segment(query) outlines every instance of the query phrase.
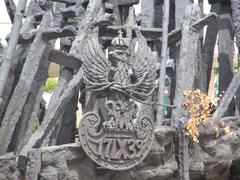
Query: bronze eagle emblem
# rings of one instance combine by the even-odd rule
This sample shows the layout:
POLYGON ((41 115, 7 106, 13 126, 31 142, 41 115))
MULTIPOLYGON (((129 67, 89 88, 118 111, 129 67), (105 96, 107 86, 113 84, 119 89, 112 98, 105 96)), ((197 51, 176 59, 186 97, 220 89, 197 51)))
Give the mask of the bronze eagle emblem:
POLYGON ((97 95, 101 94, 102 95, 108 90, 120 92, 136 100, 145 100, 153 91, 157 84, 156 78, 157 74, 156 60, 153 56, 150 49, 147 44, 146 40, 139 30, 135 30, 136 37, 130 45, 128 39, 122 37, 122 33, 116 38, 112 41, 113 51, 111 51, 106 55, 98 41, 98 35, 97 33, 89 35, 85 40, 85 45, 82 50, 81 59, 83 63, 82 68, 82 73, 86 88, 97 95))

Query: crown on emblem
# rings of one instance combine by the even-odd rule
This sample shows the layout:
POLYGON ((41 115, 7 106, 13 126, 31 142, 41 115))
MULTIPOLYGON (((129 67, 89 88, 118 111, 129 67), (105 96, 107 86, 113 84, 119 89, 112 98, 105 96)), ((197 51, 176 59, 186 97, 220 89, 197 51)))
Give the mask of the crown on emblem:
POLYGON ((111 43, 116 49, 125 50, 129 48, 129 41, 125 38, 123 38, 123 33, 120 29, 118 32, 118 35, 119 33, 118 37, 114 38, 111 43))

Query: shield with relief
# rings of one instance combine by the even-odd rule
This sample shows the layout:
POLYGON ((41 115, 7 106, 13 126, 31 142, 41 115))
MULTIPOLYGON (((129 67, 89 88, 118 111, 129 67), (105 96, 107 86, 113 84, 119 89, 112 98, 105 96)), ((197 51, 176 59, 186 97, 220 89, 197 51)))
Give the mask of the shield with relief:
POLYGON ((122 33, 119 33, 119 36, 113 39, 111 48, 105 53, 98 41, 98 34, 93 34, 88 36, 85 41, 85 45, 81 56, 83 64, 82 67, 82 74, 88 95, 88 97, 93 97, 94 101, 89 101, 91 109, 87 104, 86 110, 80 122, 79 131, 80 141, 85 152, 94 162, 105 168, 116 170, 124 170, 129 169, 141 162, 146 156, 149 151, 154 140, 154 129, 153 120, 149 117, 139 113, 139 107, 146 99, 150 97, 156 86, 156 74, 157 76, 156 62, 152 55, 151 51, 148 47, 145 39, 137 29, 135 30, 136 38, 132 40, 122 37, 122 33))

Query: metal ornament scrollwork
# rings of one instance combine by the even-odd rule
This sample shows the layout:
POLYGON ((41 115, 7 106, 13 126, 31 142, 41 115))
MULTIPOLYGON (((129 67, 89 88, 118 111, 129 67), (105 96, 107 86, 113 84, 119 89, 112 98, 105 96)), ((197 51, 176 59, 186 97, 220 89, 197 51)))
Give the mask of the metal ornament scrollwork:
POLYGON ((121 34, 112 41, 112 50, 106 55, 98 41, 98 35, 94 34, 90 35, 86 38, 81 56, 83 62, 82 69, 82 74, 87 90, 97 98, 105 99, 103 106, 108 115, 104 116, 98 114, 100 110, 95 108, 85 113, 80 121, 79 132, 80 141, 85 152, 94 162, 105 168, 116 170, 124 170, 129 169, 141 162, 146 156, 149 151, 154 140, 154 129, 153 120, 147 116, 139 116, 139 108, 136 102, 142 102, 148 98, 156 87, 156 62, 152 55, 151 51, 148 47, 145 39, 140 32, 136 29, 136 38, 130 41, 127 38, 123 38, 121 34))

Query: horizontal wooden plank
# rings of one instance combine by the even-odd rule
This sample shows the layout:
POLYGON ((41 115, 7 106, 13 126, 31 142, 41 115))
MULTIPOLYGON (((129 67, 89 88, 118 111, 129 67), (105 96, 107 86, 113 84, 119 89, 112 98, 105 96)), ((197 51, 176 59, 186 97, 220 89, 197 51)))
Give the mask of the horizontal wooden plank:
MULTIPOLYGON (((111 38, 118 36, 118 30, 121 29, 125 31, 125 29, 128 27, 124 25, 122 26, 112 26, 100 27, 100 36, 107 37, 113 37, 111 38)), ((160 28, 140 28, 140 30, 144 37, 149 41, 159 38, 162 36, 162 29, 160 28)), ((134 28, 135 30, 134 26, 132 30, 133 36, 135 36, 135 33, 134 28)))
POLYGON ((54 39, 60 38, 67 37, 75 36, 77 33, 77 29, 73 26, 66 26, 62 28, 50 28, 45 30, 42 34, 43 37, 49 40, 54 39))
POLYGON ((226 4, 230 4, 230 0, 208 0, 209 4, 221 3, 226 4))
MULTIPOLYGON (((107 0, 108 3, 112 3, 112 4, 121 6, 126 5, 131 5, 138 4, 139 2, 139 0, 107 0)), ((80 4, 88 3, 89 0, 51 0, 49 1, 64 3, 68 5, 72 5, 76 4, 77 1, 80 1, 80 4)))
POLYGON ((80 1, 80 5, 81 4, 88 2, 90 0, 50 0, 50 1, 64 3, 68 5, 72 5, 76 4, 76 1, 80 1))
POLYGON ((119 6, 125 5, 129 5, 138 4, 139 2, 139 0, 108 0, 108 2, 113 4, 116 5, 121 5, 119 6))
POLYGON ((203 18, 195 22, 192 26, 193 28, 197 30, 201 30, 204 26, 209 24, 214 21, 218 20, 218 15, 216 13, 212 12, 208 14, 203 18))
POLYGON ((57 50, 51 50, 48 58, 49 60, 49 61, 62 65, 64 65, 70 68, 75 69, 79 69, 81 67, 82 63, 80 60, 72 55, 69 54, 69 53, 57 50))

